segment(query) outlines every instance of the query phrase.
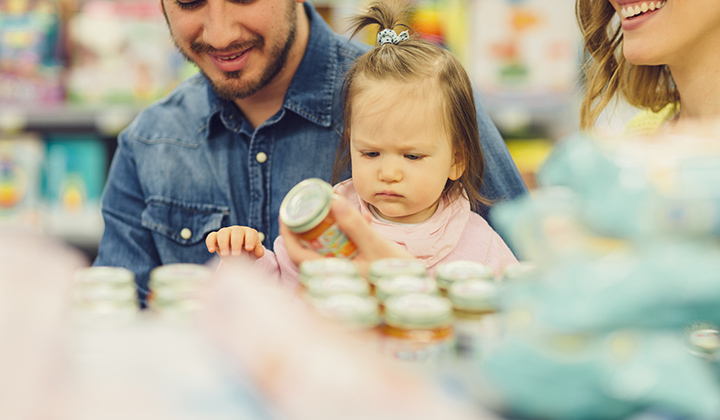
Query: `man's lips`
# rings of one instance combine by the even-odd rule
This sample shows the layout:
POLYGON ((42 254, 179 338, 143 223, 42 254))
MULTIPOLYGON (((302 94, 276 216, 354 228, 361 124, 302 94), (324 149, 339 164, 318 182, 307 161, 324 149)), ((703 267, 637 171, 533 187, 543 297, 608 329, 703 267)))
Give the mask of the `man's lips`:
POLYGON ((250 48, 238 53, 238 52, 226 54, 221 54, 213 53, 208 55, 216 67, 220 70, 226 72, 231 72, 241 70, 246 64, 248 60, 249 54, 254 48, 250 48))

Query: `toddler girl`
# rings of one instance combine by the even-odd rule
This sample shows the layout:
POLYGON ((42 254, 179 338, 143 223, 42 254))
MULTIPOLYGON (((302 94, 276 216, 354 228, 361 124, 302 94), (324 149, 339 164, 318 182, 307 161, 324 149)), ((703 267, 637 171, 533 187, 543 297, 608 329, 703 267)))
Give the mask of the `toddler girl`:
MULTIPOLYGON (((474 260, 492 267, 497 274, 505 265, 517 262, 510 249, 482 217, 470 210, 473 204, 488 202, 479 194, 484 168, 471 83, 460 62, 449 52, 436 45, 410 35, 407 30, 396 33, 395 28, 408 26, 400 21, 408 14, 406 9, 390 3, 372 3, 367 13, 354 18, 354 35, 369 25, 379 25, 378 45, 359 58, 346 77, 344 89, 345 109, 344 131, 334 171, 336 180, 349 166, 352 178, 335 186, 334 191, 344 197, 370 218, 370 224, 386 238, 401 245, 411 254, 425 263, 431 275, 438 263, 456 260, 474 260)), ((297 282, 298 269, 288 254, 280 236, 274 244, 275 253, 263 249, 255 229, 235 226, 209 234, 206 241, 209 252, 218 252, 221 257, 241 254, 243 249, 257 257, 255 266, 278 274, 283 282, 297 282)))

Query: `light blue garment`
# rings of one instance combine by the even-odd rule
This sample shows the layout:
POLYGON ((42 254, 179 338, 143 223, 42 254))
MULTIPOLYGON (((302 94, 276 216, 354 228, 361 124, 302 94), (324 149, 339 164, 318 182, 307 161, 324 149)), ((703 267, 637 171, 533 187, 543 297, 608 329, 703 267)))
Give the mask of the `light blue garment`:
MULTIPOLYGON (((230 225, 250 226, 265 234, 264 245, 270 249, 278 233, 278 211, 283 197, 295 184, 306 178, 317 177, 330 181, 337 145, 343 128, 341 90, 344 75, 357 57, 367 50, 367 46, 347 40, 334 33, 307 1, 304 7, 312 25, 306 52, 288 90, 281 110, 254 130, 234 103, 220 99, 212 90, 204 76, 196 75, 183 83, 165 98, 145 110, 120 134, 103 197, 102 207, 105 229, 94 265, 123 266, 135 272, 141 301, 146 300, 149 270, 159 265, 182 262, 204 263, 211 257, 203 241, 208 233, 230 225), (256 157, 262 151, 268 159, 261 163, 256 157)), ((525 186, 498 131, 478 101, 478 119, 486 163, 483 195, 495 199, 508 199, 527 192, 525 186)), ((484 208, 479 212, 486 217, 489 208, 484 208)))

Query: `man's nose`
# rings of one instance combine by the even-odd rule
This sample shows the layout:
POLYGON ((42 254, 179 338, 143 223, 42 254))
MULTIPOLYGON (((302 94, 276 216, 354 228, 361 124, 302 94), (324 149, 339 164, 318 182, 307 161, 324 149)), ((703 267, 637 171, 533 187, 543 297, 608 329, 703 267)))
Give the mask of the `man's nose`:
POLYGON ((223 50, 241 38, 242 28, 241 24, 238 20, 238 10, 233 8, 233 5, 224 0, 208 0, 207 14, 205 20, 203 32, 203 42, 218 50, 223 50))

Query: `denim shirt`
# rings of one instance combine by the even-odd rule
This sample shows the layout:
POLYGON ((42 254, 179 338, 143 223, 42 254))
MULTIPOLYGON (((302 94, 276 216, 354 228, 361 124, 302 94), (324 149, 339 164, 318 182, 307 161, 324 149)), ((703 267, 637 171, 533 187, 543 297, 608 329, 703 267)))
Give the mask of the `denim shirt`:
MULTIPOLYGON (((135 273, 140 301, 144 303, 147 296, 149 272, 157 266, 172 263, 206 263, 211 257, 203 241, 209 233, 230 225, 251 226, 264 234, 264 246, 270 249, 279 232, 278 217, 280 204, 286 193, 297 183, 306 178, 317 177, 330 181, 337 147, 343 128, 341 90, 345 73, 368 47, 336 35, 308 1, 304 5, 311 27, 307 49, 285 96, 282 109, 254 130, 233 102, 219 99, 201 73, 189 78, 166 97, 143 111, 119 136, 102 199, 102 210, 105 228, 94 265, 126 267, 135 273)), ((482 192, 487 198, 506 199, 524 193, 526 188, 497 130, 478 102, 478 119, 485 158, 485 184, 482 192)), ((487 218, 488 209, 484 207, 479 213, 487 218)))

